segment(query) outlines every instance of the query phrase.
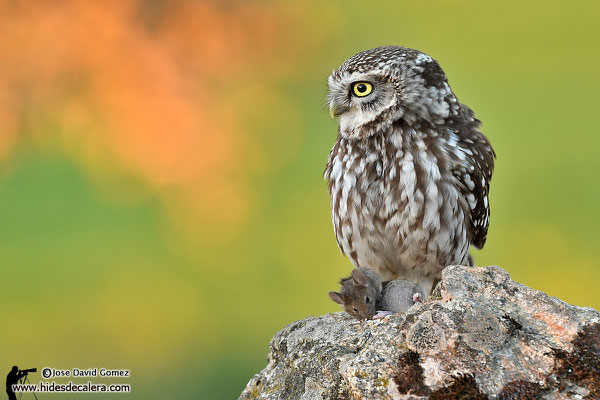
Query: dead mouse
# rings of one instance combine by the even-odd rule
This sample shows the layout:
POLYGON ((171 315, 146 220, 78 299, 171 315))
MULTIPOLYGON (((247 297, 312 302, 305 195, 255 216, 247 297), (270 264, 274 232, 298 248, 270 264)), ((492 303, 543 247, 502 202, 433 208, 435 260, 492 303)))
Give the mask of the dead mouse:
POLYGON ((413 282, 403 279, 385 282, 382 286, 379 276, 375 271, 365 268, 357 268, 352 271, 351 276, 340 280, 341 288, 340 292, 329 292, 330 299, 343 306, 346 312, 358 319, 367 319, 380 318, 395 312, 404 312, 417 301, 422 301, 418 286, 413 282))

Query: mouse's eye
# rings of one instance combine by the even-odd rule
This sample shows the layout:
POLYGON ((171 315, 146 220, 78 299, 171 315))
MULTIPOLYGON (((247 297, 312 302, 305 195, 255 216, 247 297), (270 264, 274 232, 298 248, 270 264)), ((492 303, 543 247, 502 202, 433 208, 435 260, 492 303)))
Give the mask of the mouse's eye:
POLYGON ((371 301, 369 297, 367 296, 365 299, 366 303, 370 303, 370 301, 371 301))
POLYGON ((358 312, 357 308, 353 308, 354 313, 355 312, 358 312))

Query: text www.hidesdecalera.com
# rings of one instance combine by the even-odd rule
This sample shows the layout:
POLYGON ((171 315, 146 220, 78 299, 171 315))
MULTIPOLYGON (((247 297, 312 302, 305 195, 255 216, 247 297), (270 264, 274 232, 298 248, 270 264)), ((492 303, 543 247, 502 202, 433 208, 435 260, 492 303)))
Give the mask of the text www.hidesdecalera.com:
MULTIPOLYGON (((83 383, 70 381, 66 383, 58 383, 54 381, 41 381, 36 384, 30 383, 26 383, 12 384, 13 393, 25 393, 29 392, 38 393, 127 393, 131 392, 131 385, 123 383, 94 383, 90 381, 83 383)), ((130 370, 111 370, 103 368, 91 368, 84 370, 75 368, 66 370, 51 368, 44 368, 42 371, 42 377, 46 379, 71 377, 75 378, 98 377, 128 378, 130 375, 130 370)))
POLYGON ((108 393, 112 392, 115 393, 130 392, 131 388, 129 384, 103 384, 88 382, 83 384, 81 383, 75 383, 71 382, 66 383, 46 382, 40 382, 37 384, 18 384, 12 385, 13 391, 16 393, 37 392, 47 392, 51 393, 56 392, 75 392, 80 393, 87 392, 92 393, 97 392, 108 393))

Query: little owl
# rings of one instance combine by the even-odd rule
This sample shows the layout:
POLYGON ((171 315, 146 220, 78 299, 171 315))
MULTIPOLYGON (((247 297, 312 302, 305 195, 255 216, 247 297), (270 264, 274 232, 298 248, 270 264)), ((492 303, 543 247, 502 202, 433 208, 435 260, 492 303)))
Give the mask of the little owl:
POLYGON ((396 46, 384 46, 355 54, 329 76, 328 103, 332 117, 339 118, 338 138, 330 153, 325 172, 330 191, 334 231, 341 251, 350 258, 356 267, 366 267, 378 272, 383 281, 404 277, 417 283, 425 296, 429 295, 443 268, 449 265, 473 265, 469 250, 471 245, 481 249, 486 241, 490 212, 488 195, 495 154, 489 142, 479 129, 480 122, 470 108, 459 102, 449 86, 444 72, 435 60, 420 51, 396 46))

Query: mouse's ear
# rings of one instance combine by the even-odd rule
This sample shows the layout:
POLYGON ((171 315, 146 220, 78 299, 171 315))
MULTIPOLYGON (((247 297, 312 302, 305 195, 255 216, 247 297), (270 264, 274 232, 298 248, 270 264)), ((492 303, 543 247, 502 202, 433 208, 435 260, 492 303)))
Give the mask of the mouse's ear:
POLYGON ((366 286, 368 281, 368 279, 365 273, 356 267, 352 272, 351 275, 355 286, 366 286))
POLYGON ((341 304, 339 305, 344 305, 344 302, 343 297, 340 293, 332 291, 331 290, 328 294, 330 299, 336 303, 341 304))

